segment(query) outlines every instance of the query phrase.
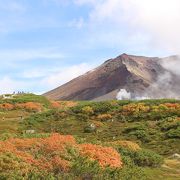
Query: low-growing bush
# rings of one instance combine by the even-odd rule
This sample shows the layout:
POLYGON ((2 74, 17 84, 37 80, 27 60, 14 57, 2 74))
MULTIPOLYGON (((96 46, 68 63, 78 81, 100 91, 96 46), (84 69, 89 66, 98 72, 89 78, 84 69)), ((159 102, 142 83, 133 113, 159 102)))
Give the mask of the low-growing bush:
POLYGON ((93 115, 94 113, 94 111, 92 107, 90 106, 86 106, 82 108, 82 113, 89 115, 93 115))
POLYGON ((163 161, 163 157, 160 155, 152 151, 148 150, 142 149, 138 151, 132 151, 128 149, 124 148, 120 148, 118 149, 122 156, 123 158, 123 156, 130 157, 134 163, 136 165, 144 167, 146 166, 151 167, 157 167, 161 165, 162 165, 163 161))
POLYGON ((135 137, 137 138, 137 139, 142 141, 143 142, 150 142, 151 138, 149 134, 149 130, 146 129, 148 128, 144 125, 135 125, 124 129, 123 132, 124 134, 129 133, 127 134, 135 137))
POLYGON ((107 121, 112 119, 112 115, 110 114, 101 114, 97 116, 97 120, 103 121, 107 121))
POLYGON ((5 177, 5 180, 12 173, 12 177, 16 175, 23 178, 28 179, 27 177, 40 177, 43 175, 39 172, 47 172, 49 178, 51 174, 53 178, 58 177, 68 177, 68 172, 70 176, 72 174, 79 176, 80 173, 83 176, 93 176, 100 171, 104 171, 106 168, 117 169, 122 169, 122 163, 120 154, 114 149, 111 147, 104 147, 100 145, 86 144, 78 144, 72 135, 68 135, 52 134, 47 136, 41 135, 37 138, 38 137, 24 138, 11 138, 4 141, 0 141, 0 177, 5 177), (78 163, 81 161, 81 164, 78 163))
POLYGON ((87 126, 84 128, 84 132, 86 133, 89 133, 96 132, 97 129, 96 128, 95 124, 91 124, 87 126))
POLYGON ((89 157, 90 159, 98 161, 100 166, 103 167, 109 166, 112 167, 116 168, 117 167, 122 167, 122 163, 120 155, 118 154, 116 150, 115 150, 111 147, 103 147, 99 145, 87 144, 81 144, 80 146, 81 150, 81 154, 86 157, 89 157))
POLYGON ((140 166, 158 167, 159 166, 163 163, 163 157, 149 150, 142 150, 135 152, 132 158, 133 158, 135 164, 136 164, 140 166))
POLYGON ((2 103, 4 104, 0 104, 0 110, 5 110, 9 111, 14 109, 14 105, 9 103, 2 103))
POLYGON ((133 151, 137 151, 141 149, 139 145, 137 143, 130 141, 124 141, 120 140, 118 141, 108 142, 107 144, 111 145, 112 146, 118 148, 122 148, 120 147, 125 148, 126 148, 133 151))
POLYGON ((170 138, 175 138, 179 139, 180 137, 180 127, 176 128, 178 129, 170 129, 166 134, 167 137, 170 138))

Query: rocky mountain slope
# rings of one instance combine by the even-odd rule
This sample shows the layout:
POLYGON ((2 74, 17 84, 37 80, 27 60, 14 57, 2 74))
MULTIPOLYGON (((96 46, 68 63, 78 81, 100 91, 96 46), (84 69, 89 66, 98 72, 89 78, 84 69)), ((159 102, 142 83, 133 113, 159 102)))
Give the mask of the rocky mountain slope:
MULTIPOLYGON (((140 99, 144 97, 149 98, 178 98, 180 95, 180 76, 165 68, 162 64, 170 58, 164 58, 152 57, 136 56, 123 54, 115 58, 107 60, 103 64, 81 76, 80 76, 61 86, 55 89, 44 94, 47 98, 58 100, 101 100, 116 99, 118 92, 122 89, 130 93, 130 98, 135 99, 140 99)), ((172 58, 178 58, 175 56, 171 57, 172 58)))

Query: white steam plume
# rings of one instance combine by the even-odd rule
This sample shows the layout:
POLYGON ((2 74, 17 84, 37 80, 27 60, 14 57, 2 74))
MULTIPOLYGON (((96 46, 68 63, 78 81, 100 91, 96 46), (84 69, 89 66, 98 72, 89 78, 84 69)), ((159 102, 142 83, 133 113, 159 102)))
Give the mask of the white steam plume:
POLYGON ((131 99, 131 93, 126 91, 126 89, 121 89, 117 94, 116 98, 119 100, 126 100, 131 99))

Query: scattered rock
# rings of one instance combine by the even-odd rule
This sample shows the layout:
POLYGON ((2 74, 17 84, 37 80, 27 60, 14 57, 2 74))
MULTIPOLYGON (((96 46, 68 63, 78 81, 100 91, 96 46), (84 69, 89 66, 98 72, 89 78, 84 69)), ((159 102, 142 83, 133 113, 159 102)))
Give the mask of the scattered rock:
POLYGON ((169 158, 174 159, 180 160, 180 154, 176 153, 174 154, 169 158))
POLYGON ((25 133, 28 134, 34 134, 35 132, 35 130, 25 130, 25 133))
POLYGON ((87 133, 95 132, 96 130, 96 125, 93 123, 89 125, 84 128, 84 132, 87 133))

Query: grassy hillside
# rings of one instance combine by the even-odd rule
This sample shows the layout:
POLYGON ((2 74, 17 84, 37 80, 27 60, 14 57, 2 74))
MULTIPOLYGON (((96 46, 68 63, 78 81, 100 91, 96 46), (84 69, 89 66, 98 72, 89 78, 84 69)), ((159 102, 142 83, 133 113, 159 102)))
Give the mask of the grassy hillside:
POLYGON ((176 153, 180 154, 180 101, 167 99, 161 100, 127 101, 86 102, 61 102, 49 101, 44 97, 31 94, 25 94, 6 99, 0 98, 0 164, 0 179, 6 179, 14 177, 14 179, 114 179, 170 179, 179 179, 180 174, 179 170, 180 166, 180 161, 176 158, 169 158, 176 153))

